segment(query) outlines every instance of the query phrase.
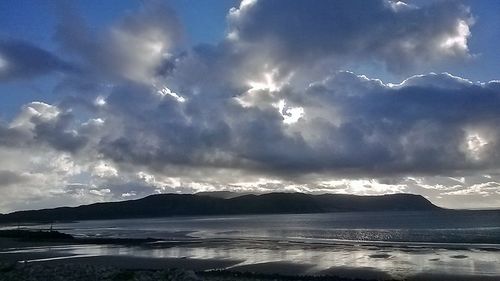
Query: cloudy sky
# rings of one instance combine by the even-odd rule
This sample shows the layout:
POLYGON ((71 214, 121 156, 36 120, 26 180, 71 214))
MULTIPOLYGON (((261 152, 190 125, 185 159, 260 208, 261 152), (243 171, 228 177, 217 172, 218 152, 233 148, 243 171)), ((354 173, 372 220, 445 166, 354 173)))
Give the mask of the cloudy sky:
POLYGON ((161 1, 99 1, 5 0, 0 2, 0 212, 65 205, 71 206, 100 201, 132 199, 156 193, 188 193, 219 190, 270 192, 275 191, 296 191, 314 193, 382 194, 403 192, 421 194, 440 206, 455 208, 483 208, 500 207, 500 45, 500 1, 416 1, 401 2, 386 0, 316 1, 234 0, 212 1, 183 0, 161 1))

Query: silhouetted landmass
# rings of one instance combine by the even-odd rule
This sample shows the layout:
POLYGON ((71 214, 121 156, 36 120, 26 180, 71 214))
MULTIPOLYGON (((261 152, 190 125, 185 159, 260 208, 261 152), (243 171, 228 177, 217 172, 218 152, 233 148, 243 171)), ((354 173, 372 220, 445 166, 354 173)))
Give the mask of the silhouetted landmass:
MULTIPOLYGON (((76 238, 72 235, 52 230, 15 229, 7 229, 5 230, 0 230, 0 238, 12 238, 19 241, 42 242, 68 242, 82 244, 108 244, 131 245, 139 245, 159 241, 159 239, 149 238, 112 238, 108 237, 90 238, 76 238)), ((170 243, 173 245, 177 243, 170 243)))
POLYGON ((195 195, 202 196, 207 196, 212 197, 225 199, 229 199, 241 196, 248 195, 252 195, 252 194, 256 195, 256 193, 248 192, 241 192, 223 191, 214 191, 210 192, 201 192, 195 193, 195 195))
POLYGON ((0 237, 7 238, 13 238, 27 240, 43 241, 58 240, 71 240, 75 238, 68 234, 63 233, 56 231, 29 230, 19 229, 14 229, 12 230, 0 230, 0 237))
POLYGON ((299 193, 271 193, 259 195, 245 195, 227 199, 204 195, 182 194, 166 194, 152 195, 141 199, 117 202, 98 203, 73 207, 61 207, 57 208, 14 212, 0 216, 0 223, 39 222, 85 220, 114 219, 174 216, 201 215, 267 214, 306 213, 314 213, 360 211, 401 211, 434 210, 440 209, 422 196, 409 194, 397 194, 377 196, 363 196, 332 194, 315 195, 299 193))

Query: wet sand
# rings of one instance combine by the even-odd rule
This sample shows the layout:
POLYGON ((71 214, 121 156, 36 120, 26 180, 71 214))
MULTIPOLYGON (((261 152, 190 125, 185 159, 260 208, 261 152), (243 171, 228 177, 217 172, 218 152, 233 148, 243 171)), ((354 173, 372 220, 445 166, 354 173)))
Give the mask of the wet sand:
POLYGON ((279 274, 283 275, 300 276, 307 275, 311 272, 309 271, 315 266, 310 264, 299 264, 287 262, 267 262, 263 263, 259 263, 247 265, 236 266, 229 269, 230 271, 241 272, 250 272, 264 274, 279 274))
POLYGON ((450 274, 420 274, 403 279, 396 279, 374 268, 332 268, 326 271, 311 275, 306 275, 312 265, 301 265, 290 263, 264 263, 235 267, 229 270, 212 270, 216 268, 224 268, 238 263, 238 261, 218 260, 170 259, 124 257, 108 256, 110 257, 81 257, 72 259, 44 261, 46 262, 8 264, 0 261, 0 280, 29 280, 35 281, 50 280, 153 280, 200 281, 224 281, 228 280, 239 281, 255 281, 262 280, 285 281, 297 280, 308 281, 362 281, 389 280, 396 281, 400 280, 413 281, 474 281, 478 280, 491 281, 499 280, 498 276, 470 276, 450 274))
MULTIPOLYGON (((436 249, 426 248, 413 248, 377 247, 373 245, 315 245, 299 243, 278 243, 266 241, 238 241, 222 240, 208 241, 201 243, 172 244, 166 243, 147 243, 143 245, 107 245, 77 244, 78 240, 70 242, 46 242, 24 241, 8 238, 0 238, 0 262, 25 264, 24 260, 43 267, 53 267, 69 265, 87 266, 91 268, 104 266, 122 270, 163 270, 173 268, 195 271, 201 276, 210 272, 219 272, 219 276, 226 276, 230 272, 248 273, 245 278, 260 276, 258 280, 266 280, 267 276, 279 276, 280 280, 292 280, 299 276, 310 276, 299 280, 348 280, 352 279, 365 280, 446 280, 468 281, 475 280, 500 280, 498 275, 488 274, 488 270, 495 270, 494 264, 486 263, 482 265, 477 262, 478 274, 463 274, 453 270, 465 262, 471 262, 469 255, 489 254, 498 258, 498 252, 485 250, 480 252, 461 249, 443 254, 436 249), (446 272, 435 272, 423 269, 419 272, 404 275, 390 274, 384 270, 391 267, 404 267, 404 255, 413 255, 411 259, 420 258, 424 259, 424 265, 445 266, 453 266, 446 272), (346 263, 339 263, 347 257, 351 259, 346 263)), ((244 280, 237 277, 228 280, 244 280)))
POLYGON ((156 270, 174 268, 198 271, 203 271, 217 269, 223 269, 241 262, 242 261, 232 260, 210 259, 209 260, 201 259, 177 258, 150 258, 123 256, 95 256, 91 257, 77 257, 69 259, 52 260, 36 262, 42 264, 59 265, 71 263, 76 263, 82 265, 98 266, 103 265, 115 268, 137 270, 156 270))

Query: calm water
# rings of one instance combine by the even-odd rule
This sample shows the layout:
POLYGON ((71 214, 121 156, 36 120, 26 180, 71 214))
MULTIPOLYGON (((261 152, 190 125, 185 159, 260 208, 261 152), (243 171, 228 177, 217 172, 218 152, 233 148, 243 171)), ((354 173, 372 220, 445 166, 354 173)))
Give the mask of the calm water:
POLYGON ((256 215, 234 216, 187 217, 98 221, 86 221, 68 224, 59 224, 54 226, 58 229, 78 236, 171 238, 186 233, 191 237, 202 238, 227 238, 291 240, 318 241, 325 242, 331 240, 402 242, 455 243, 469 243, 500 244, 500 211, 447 211, 445 212, 399 212, 353 213, 305 214, 295 215, 256 215))
POLYGON ((285 263, 304 266, 304 274, 323 274, 328 273, 353 278, 359 277, 378 278, 404 278, 426 274, 470 276, 475 279, 500 277, 500 211, 447 211, 443 212, 400 212, 281 215, 265 215, 186 217, 97 221, 87 221, 54 225, 54 229, 84 237, 160 238, 166 241, 145 247, 131 247, 111 245, 72 245, 46 248, 10 249, 2 253, 47 251, 58 258, 73 258, 93 256, 126 256, 156 258, 209 259, 238 261, 236 265, 228 268, 235 268, 268 263, 285 263), (170 241, 193 241, 197 243, 174 244, 170 241))

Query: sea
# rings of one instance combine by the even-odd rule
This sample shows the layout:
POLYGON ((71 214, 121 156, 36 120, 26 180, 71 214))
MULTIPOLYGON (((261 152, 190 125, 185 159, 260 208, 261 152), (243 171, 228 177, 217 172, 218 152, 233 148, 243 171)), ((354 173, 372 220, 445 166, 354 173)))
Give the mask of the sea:
MULTIPOLYGON (((250 265, 279 263, 307 265, 306 274, 319 275, 334 272, 349 278, 397 278, 402 279, 414 276, 433 274, 437 276, 462 276, 474 278, 500 277, 500 211, 496 210, 445 210, 440 211, 388 212, 356 212, 309 214, 203 216, 84 221, 53 224, 53 229, 79 237, 92 238, 153 238, 162 240, 149 247, 110 245, 73 245, 57 249, 71 258, 82 256, 126 256, 164 258, 235 260, 239 262, 226 269, 246 267, 250 265)), ((31 228, 47 229, 48 225, 32 225, 31 228)))

